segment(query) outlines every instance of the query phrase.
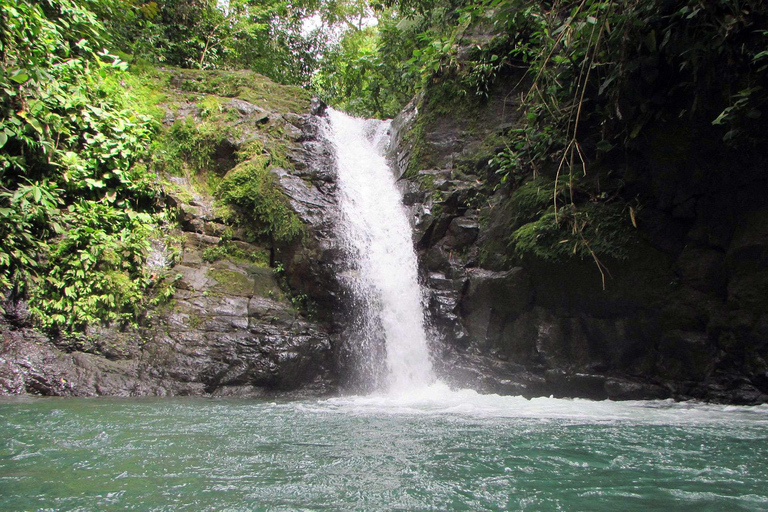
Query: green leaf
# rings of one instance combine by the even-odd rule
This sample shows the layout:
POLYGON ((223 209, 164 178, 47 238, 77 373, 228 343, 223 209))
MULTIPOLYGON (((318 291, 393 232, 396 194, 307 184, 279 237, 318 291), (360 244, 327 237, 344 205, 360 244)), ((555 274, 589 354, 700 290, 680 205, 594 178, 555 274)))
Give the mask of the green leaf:
POLYGON ((41 124, 37 119, 32 118, 28 120, 28 122, 38 133, 43 134, 43 128, 41 124))
POLYGON ((600 86, 598 92, 599 95, 602 95, 608 86, 613 82, 617 75, 613 75, 606 79, 600 86))
POLYGON ((712 121, 713 126, 714 125, 718 125, 723 124, 730 115, 732 108, 733 107, 728 107, 721 112, 716 119, 712 121))
POLYGON ((23 71, 19 71, 14 75, 10 77, 13 81, 19 84, 23 84, 24 83, 29 79, 29 75, 23 71))
POLYGON ((8 139, 8 137, 5 132, 0 132, 0 148, 2 148, 6 143, 8 139))
POLYGON ((596 146, 599 151, 607 152, 613 149, 614 147, 611 143, 606 140, 602 140, 598 142, 596 146))
POLYGON ((90 178, 86 178, 85 181, 89 188, 103 188, 105 185, 103 181, 99 180, 95 180, 90 178))

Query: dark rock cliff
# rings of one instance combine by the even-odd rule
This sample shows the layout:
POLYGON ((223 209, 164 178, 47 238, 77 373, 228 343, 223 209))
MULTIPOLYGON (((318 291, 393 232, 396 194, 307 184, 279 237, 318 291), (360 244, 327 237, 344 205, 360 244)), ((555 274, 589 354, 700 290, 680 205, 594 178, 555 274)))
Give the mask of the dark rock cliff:
POLYGON ((447 109, 428 97, 417 97, 394 122, 392 153, 406 204, 411 211, 424 282, 428 288, 430 318, 437 333, 440 371, 447 380, 500 393, 622 399, 658 398, 697 399, 737 403, 768 402, 768 301, 766 256, 768 252, 768 179, 764 158, 711 149, 710 139, 694 127, 660 123, 647 142, 650 152, 628 155, 624 193, 642 203, 636 219, 638 239, 627 262, 603 260, 608 272, 605 291, 595 262, 573 259, 552 264, 533 257, 510 258, 508 244, 515 213, 514 192, 504 187, 492 188, 494 177, 487 164, 496 137, 515 125, 517 113, 513 85, 499 84, 486 103, 469 113, 460 104, 447 109))

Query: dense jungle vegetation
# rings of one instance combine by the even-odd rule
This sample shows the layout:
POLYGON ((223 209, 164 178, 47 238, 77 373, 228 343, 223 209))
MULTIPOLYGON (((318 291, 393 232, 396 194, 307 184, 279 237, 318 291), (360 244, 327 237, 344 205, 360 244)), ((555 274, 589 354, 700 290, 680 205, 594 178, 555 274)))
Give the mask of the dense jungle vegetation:
MULTIPOLYGON (((487 193, 515 191, 522 221, 509 242, 509 253, 533 254, 546 259, 570 257, 593 259, 626 255, 626 226, 634 223, 640 203, 622 195, 621 182, 608 175, 610 169, 620 167, 627 150, 642 148, 642 133, 655 123, 672 119, 693 120, 709 127, 725 147, 748 151, 765 143, 768 53, 768 5, 759 0, 548 1, 544 0, 410 0, 375 2, 360 0, 229 0, 0 0, 0 286, 9 301, 26 298, 39 325, 50 330, 76 330, 91 322, 138 322, 147 304, 170 296, 172 282, 146 264, 150 246, 172 226, 157 175, 168 162, 153 156, 162 118, 153 108, 154 68, 171 67, 204 70, 251 70, 279 83, 305 87, 328 103, 359 116, 392 117, 416 95, 425 93, 432 111, 450 109, 468 115, 500 85, 514 83, 522 101, 523 123, 502 133, 483 157, 487 193)), ((219 195, 235 204, 249 199, 230 187, 219 195)), ((175 127, 180 137, 188 137, 192 127, 175 127)))

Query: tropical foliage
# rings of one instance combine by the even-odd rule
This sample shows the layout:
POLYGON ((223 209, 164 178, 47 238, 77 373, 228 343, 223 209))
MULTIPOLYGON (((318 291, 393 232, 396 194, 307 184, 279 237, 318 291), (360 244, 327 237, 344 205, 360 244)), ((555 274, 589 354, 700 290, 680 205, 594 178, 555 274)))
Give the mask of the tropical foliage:
POLYGON ((148 117, 135 114, 114 91, 114 83, 119 80, 126 65, 103 49, 105 31, 93 12, 70 0, 2 0, 2 64, 0 68, 0 243, 0 289, 14 296, 31 295, 32 310, 43 326, 53 329, 78 327, 89 321, 135 320, 144 293, 151 284, 143 264, 147 253, 150 232, 159 219, 155 212, 156 188, 142 161, 153 127, 148 117))

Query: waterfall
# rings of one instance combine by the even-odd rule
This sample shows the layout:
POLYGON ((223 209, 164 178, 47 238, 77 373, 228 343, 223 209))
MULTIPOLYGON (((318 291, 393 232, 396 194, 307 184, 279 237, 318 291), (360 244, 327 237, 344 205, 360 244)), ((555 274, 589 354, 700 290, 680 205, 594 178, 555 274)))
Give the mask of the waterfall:
MULTIPOLYGON (((373 347, 376 339, 382 339, 386 353, 383 385, 391 392, 399 393, 425 387, 434 381, 427 343, 421 289, 418 282, 417 261, 411 237, 411 228, 391 171, 383 154, 388 138, 389 122, 354 118, 329 108, 326 136, 335 149, 340 201, 343 219, 338 228, 352 258, 352 277, 347 279, 357 298, 358 327, 365 331, 359 334, 359 343, 373 347)), ((372 356, 361 364, 382 364, 372 356)), ((363 373, 375 374, 375 370, 363 373)))

